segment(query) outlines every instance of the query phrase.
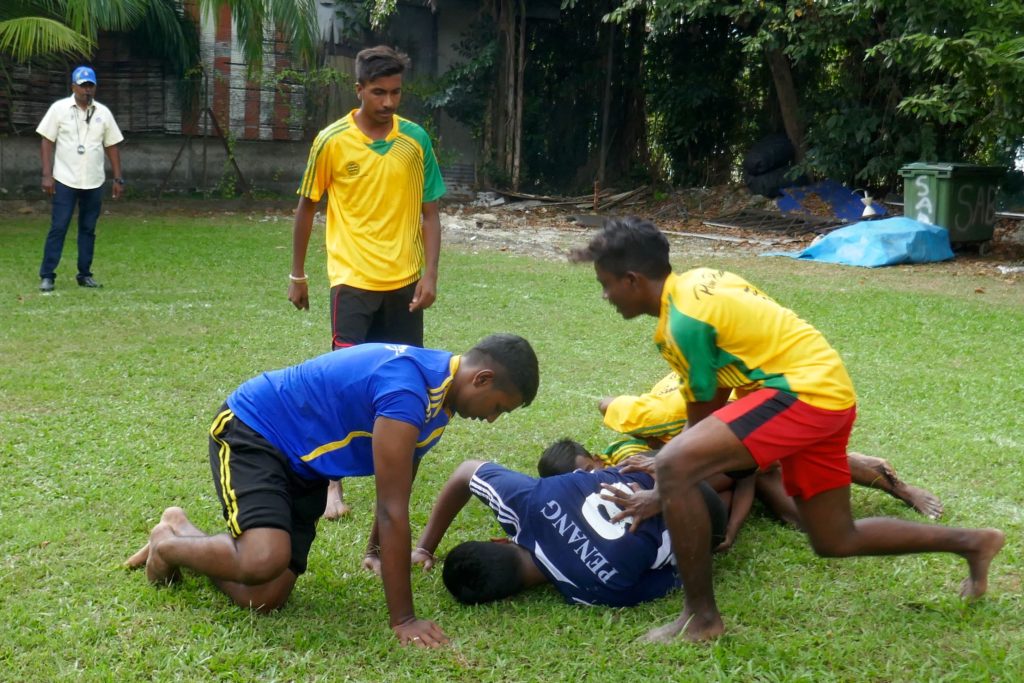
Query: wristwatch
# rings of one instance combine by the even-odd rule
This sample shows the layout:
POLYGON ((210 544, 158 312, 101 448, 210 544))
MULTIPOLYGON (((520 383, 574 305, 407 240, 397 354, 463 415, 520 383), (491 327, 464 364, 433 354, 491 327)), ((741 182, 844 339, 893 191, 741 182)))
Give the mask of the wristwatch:
POLYGON ((125 181, 123 177, 114 177, 113 182, 120 185, 124 185, 125 181))

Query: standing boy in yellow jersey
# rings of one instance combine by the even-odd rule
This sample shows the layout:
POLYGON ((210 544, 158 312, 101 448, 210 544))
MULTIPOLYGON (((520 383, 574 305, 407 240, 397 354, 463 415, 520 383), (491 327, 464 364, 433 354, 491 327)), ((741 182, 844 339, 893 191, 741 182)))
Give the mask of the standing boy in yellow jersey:
POLYGON ((687 405, 688 425, 647 464, 656 472, 656 490, 628 493, 606 490, 605 496, 623 509, 611 522, 632 516, 634 525, 659 511, 665 516, 686 598, 676 621, 647 633, 648 641, 668 641, 680 634, 695 642, 719 636, 725 629, 712 592, 709 519, 697 487, 699 482, 717 473, 768 467, 779 461, 787 493, 795 498, 800 517, 815 553, 829 557, 944 552, 956 553, 966 560, 970 572, 960 588, 964 597, 978 597, 986 591, 989 565, 1006 540, 998 529, 956 529, 880 517, 854 521, 850 508, 850 474, 845 451, 856 413, 853 385, 840 358, 820 332, 743 279, 731 273, 701 267, 678 275, 672 273, 667 239, 652 223, 635 218, 611 219, 586 247, 573 251, 572 261, 593 263, 604 296, 627 320, 644 314, 659 318, 654 340, 664 358, 679 375, 687 405), (730 392, 735 389, 739 398, 726 405, 730 392))
MULTIPOLYGON (((309 308, 308 282, 304 267, 316 206, 327 195, 326 241, 331 298, 332 349, 339 349, 366 342, 387 342, 423 347, 423 311, 435 302, 440 244, 440 225, 437 201, 446 191, 428 134, 419 126, 395 114, 401 99, 403 73, 409 65, 408 57, 384 45, 361 50, 356 57, 356 92, 361 107, 323 129, 313 143, 301 184, 293 231, 293 250, 288 299, 300 310, 309 308)), ((329 488, 325 517, 332 520, 348 512, 340 482, 334 480, 329 488)))

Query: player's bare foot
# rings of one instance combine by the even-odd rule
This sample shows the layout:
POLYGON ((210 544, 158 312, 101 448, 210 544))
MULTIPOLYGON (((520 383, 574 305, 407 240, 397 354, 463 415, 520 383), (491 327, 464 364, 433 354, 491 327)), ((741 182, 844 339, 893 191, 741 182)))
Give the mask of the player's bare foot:
POLYGON ((149 551, 146 563, 146 574, 149 581, 155 584, 169 585, 180 579, 180 570, 176 567, 169 565, 160 555, 160 543, 175 535, 172 526, 165 522, 161 522, 151 531, 149 544, 149 551))
POLYGON ((870 469, 874 476, 871 486, 885 491, 929 519, 937 520, 942 514, 944 507, 940 499, 934 494, 922 488, 905 483, 899 478, 891 464, 884 459, 859 453, 851 452, 848 457, 854 462, 870 469))
POLYGON ((329 483, 327 501, 323 517, 328 520, 336 520, 350 513, 352 509, 343 501, 343 489, 340 481, 331 480, 329 483))
POLYGON ((124 562, 124 566, 129 569, 134 570, 139 569, 145 566, 149 555, 150 544, 147 542, 143 547, 131 556, 124 562))
POLYGON ((930 519, 935 520, 940 518, 944 509, 943 503, 936 495, 922 488, 910 485, 895 479, 892 495, 905 503, 921 514, 930 519))
POLYGON ((994 557, 1001 549, 1005 542, 1005 536, 1002 531, 992 528, 973 530, 977 537, 977 549, 963 555, 969 566, 969 577, 962 582, 960 592, 961 597, 971 599, 981 597, 987 590, 987 583, 989 566, 994 557))
POLYGON ((679 635, 692 642, 704 642, 712 640, 724 633, 724 625, 718 613, 699 619, 685 610, 676 620, 665 625, 651 630, 640 639, 647 642, 668 644, 674 642, 679 635))
POLYGON ((165 509, 161 517, 161 523, 165 523, 170 525, 175 535, 180 536, 205 536, 205 534, 193 524, 187 517, 183 509, 177 506, 173 506, 165 509))
MULTIPOLYGON (((192 524, 181 507, 168 507, 161 516, 161 523, 170 525, 175 535, 181 536, 204 535, 199 529, 192 524)), ((125 567, 133 570, 145 567, 150 553, 150 544, 148 541, 143 547, 127 559, 124 563, 125 567)))

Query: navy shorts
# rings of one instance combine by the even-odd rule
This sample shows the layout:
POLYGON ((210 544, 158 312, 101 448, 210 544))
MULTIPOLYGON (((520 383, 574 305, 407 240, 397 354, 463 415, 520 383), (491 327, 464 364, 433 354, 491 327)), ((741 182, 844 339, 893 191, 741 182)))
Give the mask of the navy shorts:
POLYGON ((289 533, 291 541, 291 558, 289 567, 297 576, 305 572, 309 550, 316 534, 316 524, 325 511, 328 481, 303 479, 294 473, 285 455, 242 421, 224 403, 211 426, 209 456, 215 487, 230 534, 236 538, 250 528, 278 528, 289 533))

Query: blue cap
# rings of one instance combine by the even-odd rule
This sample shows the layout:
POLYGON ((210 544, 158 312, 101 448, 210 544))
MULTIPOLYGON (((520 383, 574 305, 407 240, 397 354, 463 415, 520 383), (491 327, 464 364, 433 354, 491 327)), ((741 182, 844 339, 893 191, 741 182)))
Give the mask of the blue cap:
POLYGON ((96 84, 97 81, 95 72, 91 67, 85 66, 79 66, 73 71, 71 79, 72 83, 77 85, 81 85, 84 83, 91 83, 96 84))

